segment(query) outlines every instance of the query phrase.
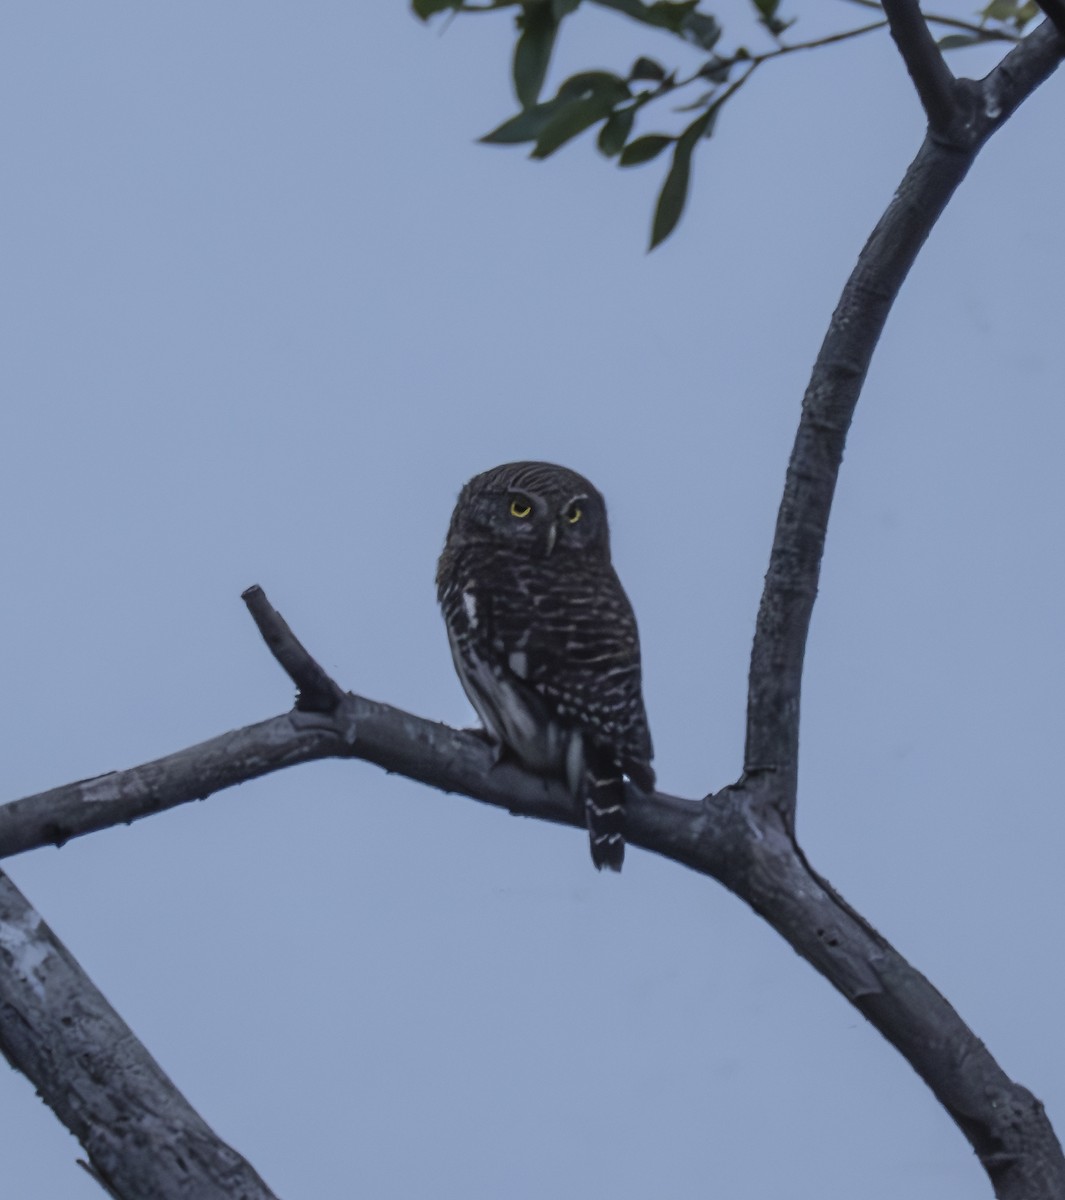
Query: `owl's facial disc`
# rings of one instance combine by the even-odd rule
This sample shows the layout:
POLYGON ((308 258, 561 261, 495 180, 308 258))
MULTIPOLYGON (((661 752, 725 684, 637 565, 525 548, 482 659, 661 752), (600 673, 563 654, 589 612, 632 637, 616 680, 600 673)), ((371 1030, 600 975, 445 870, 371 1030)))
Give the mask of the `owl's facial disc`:
POLYGON ((559 511, 558 520, 570 526, 574 526, 580 521, 583 514, 583 505, 590 498, 585 494, 581 493, 569 498, 559 511))
POLYGON ((490 541, 502 535, 515 548, 524 546, 529 554, 547 559, 564 553, 573 554, 603 553, 604 557, 610 558, 602 530, 601 503, 596 492, 585 488, 576 489, 568 479, 562 486, 530 487, 534 480, 504 480, 501 487, 487 489, 481 495, 474 523, 468 527, 471 537, 485 536, 490 541))
POLYGON ((542 518, 546 512, 546 505, 543 499, 536 494, 511 488, 505 492, 505 502, 510 516, 519 521, 528 521, 533 522, 542 518))

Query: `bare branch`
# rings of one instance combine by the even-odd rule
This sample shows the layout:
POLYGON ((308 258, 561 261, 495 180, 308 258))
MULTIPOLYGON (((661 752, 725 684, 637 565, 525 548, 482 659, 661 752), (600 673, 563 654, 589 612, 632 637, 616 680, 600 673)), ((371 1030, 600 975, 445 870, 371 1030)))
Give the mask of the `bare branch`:
POLYGON ((715 841, 722 873, 715 876, 751 906, 862 1013, 906 1059, 927 1084, 975 1150, 1000 1200, 1058 1200, 1065 1192, 1065 1156, 1041 1103, 1021 1086, 1011 1081, 943 996, 811 868, 778 814, 763 800, 742 786, 716 796, 715 805, 733 805, 730 817, 705 835, 715 841))
POLYGON ((948 68, 916 0, 883 0, 883 8, 888 19, 892 36, 904 61, 927 115, 930 129, 936 132, 946 132, 957 115, 958 106, 954 76, 948 68))
POLYGON ((349 733, 347 712, 333 718, 294 712, 240 729, 132 769, 80 781, 0 806, 0 858, 45 845, 61 845, 70 838, 136 820, 288 766, 345 753, 349 733))
POLYGON ((980 84, 963 81, 969 98, 967 120, 953 124, 950 138, 930 133, 860 255, 831 320, 806 391, 779 512, 757 623, 750 665, 745 771, 750 776, 767 773, 773 777, 772 801, 791 825, 796 797, 801 679, 806 640, 818 583, 828 521, 846 435, 876 345, 892 305, 917 254, 953 192, 964 177, 983 143, 1060 63, 1065 47, 1052 27, 1045 23, 1019 43, 980 84))
POLYGON ((1055 27, 1060 35, 1065 39, 1065 0, 1037 0, 1040 9, 1055 27))
MULTIPOLYGON (((434 722, 348 692, 334 714, 302 714, 295 710, 130 769, 63 786, 0 805, 0 858, 49 845, 61 845, 72 838, 131 822, 299 763, 325 758, 359 758, 415 780, 524 815, 585 828, 566 787, 529 774, 509 762, 496 763, 496 752, 485 737, 434 722)), ((692 811, 692 802, 659 795, 658 802, 692 811)))
MULTIPOLYGON (((1027 1200, 1065 1190, 1065 1159, 1037 1100, 1007 1077, 942 996, 809 867, 789 830, 763 794, 768 780, 756 778, 701 801, 629 794, 627 840, 716 879, 747 902, 879 1029, 906 1057, 946 1107, 991 1172, 1001 1196, 1027 1200), (1014 1186, 1017 1180, 1038 1188, 1023 1193, 1014 1186)), ((80 783, 0 807, 0 848, 6 852, 41 844, 31 834, 54 827, 57 806, 61 807, 64 836, 123 822, 204 794, 209 779, 219 788, 316 756, 359 757, 448 792, 458 792, 520 814, 584 828, 567 788, 496 759, 487 740, 348 694, 333 714, 288 714, 135 769, 91 780, 88 800, 80 783), (227 744, 241 751, 231 770, 219 771, 218 759, 227 744)), ((40 1088, 39 1064, 22 1068, 40 1088)), ((46 1029, 35 1041, 43 1046, 51 1035, 46 1029)))
MULTIPOLYGON (((843 443, 874 346, 913 259, 983 142, 1058 65, 1065 46, 1049 21, 1030 35, 982 83, 960 82, 967 116, 927 139, 849 279, 811 376, 789 469, 752 653, 745 779, 698 804, 666 795, 630 796, 628 840, 716 879, 747 902, 893 1043, 928 1084, 976 1150, 1001 1200, 1051 1200, 1065 1194, 1065 1158, 1040 1104, 1027 1090, 1011 1081, 943 997, 808 865, 793 836, 802 660, 843 443)), ((248 605, 277 658, 301 691, 297 710, 141 767, 43 793, 0 808, 0 853, 12 853, 130 820, 295 763, 328 756, 363 758, 419 781, 543 819, 580 825, 567 789, 495 760, 487 741, 352 695, 342 695, 262 596, 253 592, 248 605)), ((73 1111, 40 1048, 65 1043, 49 1024, 63 1004, 26 1018, 25 993, 40 990, 42 973, 56 960, 70 973, 79 970, 60 946, 42 952, 33 938, 44 927, 28 907, 5 910, 0 895, 0 1044, 68 1124, 79 1122, 87 1138, 100 1121, 91 1104, 73 1111)), ((174 1122, 193 1150, 151 1149, 157 1169, 199 1167, 221 1148, 195 1113, 174 1122)), ((138 1071, 111 1049, 133 1040, 104 1026, 85 1032, 85 1049, 70 1052, 99 1078, 138 1071)), ((92 1166, 117 1194, 170 1195, 157 1184, 118 1186, 121 1169, 93 1140, 92 1166)), ((269 1195, 251 1172, 250 1183, 227 1182, 225 1195, 269 1195)), ((246 1167, 228 1148, 221 1147, 223 1169, 246 1167)), ((150 1058, 146 1069, 168 1082, 150 1058)), ((71 988, 92 989, 82 977, 71 988)), ((224 1194, 197 1187, 196 1195, 224 1194)))
POLYGON ((268 648, 297 687, 296 709, 307 712, 333 712, 343 698, 343 692, 300 643, 282 617, 270 604, 260 586, 254 584, 241 594, 268 648))
POLYGON ((981 144, 1010 118, 1016 110, 1057 68, 1065 56, 1065 42, 1050 21, 1045 21, 1014 47, 988 75, 976 85, 979 113, 970 136, 981 144))
POLYGON ((12 1066, 28 1076, 43 1099, 87 1150, 93 1174, 113 1196, 134 1200, 148 1196, 164 1200, 179 1200, 191 1196, 224 1200, 273 1200, 273 1193, 241 1156, 220 1140, 193 1109, 6 875, 0 875, 0 1049, 12 1066))

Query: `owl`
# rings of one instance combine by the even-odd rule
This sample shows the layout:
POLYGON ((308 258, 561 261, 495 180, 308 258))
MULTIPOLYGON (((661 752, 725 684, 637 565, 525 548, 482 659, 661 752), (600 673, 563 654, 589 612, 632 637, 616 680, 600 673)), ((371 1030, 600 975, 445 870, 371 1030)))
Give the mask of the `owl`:
POLYGON ((626 777, 643 792, 653 790, 652 745, 642 697, 639 642, 633 610, 611 563, 604 499, 586 478, 564 467, 538 462, 516 462, 497 467, 471 479, 460 493, 437 569, 437 587, 455 665, 464 690, 500 753, 513 755, 528 771, 563 780, 584 812, 595 867, 621 870, 624 854, 626 777))

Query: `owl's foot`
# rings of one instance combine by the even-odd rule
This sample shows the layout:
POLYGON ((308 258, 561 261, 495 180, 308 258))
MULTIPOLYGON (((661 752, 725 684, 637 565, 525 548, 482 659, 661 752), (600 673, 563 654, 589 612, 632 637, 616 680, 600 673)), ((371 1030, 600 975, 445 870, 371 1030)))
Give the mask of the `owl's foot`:
POLYGON ((461 732, 471 735, 488 744, 493 753, 491 768, 495 768, 507 756, 506 747, 495 739, 482 727, 464 728, 461 732))

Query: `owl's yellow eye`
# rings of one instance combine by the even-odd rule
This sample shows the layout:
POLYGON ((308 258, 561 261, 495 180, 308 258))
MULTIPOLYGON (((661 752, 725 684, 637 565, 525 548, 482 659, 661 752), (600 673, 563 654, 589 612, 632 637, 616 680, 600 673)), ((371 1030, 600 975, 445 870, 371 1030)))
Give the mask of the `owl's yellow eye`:
POLYGON ((520 497, 512 500, 509 511, 511 515, 516 518, 523 519, 531 515, 532 507, 524 497, 520 497))
POLYGON ((574 506, 567 515, 567 519, 570 524, 576 524, 581 519, 582 511, 579 507, 574 506))

